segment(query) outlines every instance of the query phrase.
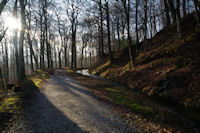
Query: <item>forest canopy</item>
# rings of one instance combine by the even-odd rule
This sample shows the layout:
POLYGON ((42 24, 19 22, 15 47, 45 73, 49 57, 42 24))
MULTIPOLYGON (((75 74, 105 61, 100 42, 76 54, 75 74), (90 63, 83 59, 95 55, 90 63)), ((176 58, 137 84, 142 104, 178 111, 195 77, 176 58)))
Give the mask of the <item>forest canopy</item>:
POLYGON ((113 53, 127 47, 129 48, 129 56, 133 67, 134 65, 134 57, 138 50, 130 48, 133 46, 141 47, 138 45, 142 40, 147 41, 165 27, 174 23, 177 23, 177 36, 182 37, 182 33, 181 18, 193 11, 195 11, 198 25, 200 21, 199 13, 200 5, 198 0, 115 0, 1 0, 0 5, 0 61, 1 71, 0 76, 4 78, 6 83, 14 83, 23 79, 34 72, 39 69, 45 69, 69 67, 73 69, 83 68, 87 68, 91 66, 108 55, 111 62, 113 61, 113 53))

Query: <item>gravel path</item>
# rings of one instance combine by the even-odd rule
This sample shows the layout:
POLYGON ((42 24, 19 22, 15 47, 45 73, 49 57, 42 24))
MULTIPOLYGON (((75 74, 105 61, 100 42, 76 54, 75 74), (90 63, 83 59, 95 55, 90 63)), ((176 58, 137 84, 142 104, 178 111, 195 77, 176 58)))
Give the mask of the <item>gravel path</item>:
POLYGON ((77 82, 70 76, 66 75, 64 71, 60 70, 57 70, 54 75, 49 78, 45 84, 40 89, 40 93, 37 93, 36 98, 32 99, 29 104, 25 109, 25 117, 17 123, 12 127, 10 132, 21 133, 21 132, 32 133, 83 133, 87 132, 96 133, 135 133, 140 132, 139 130, 129 126, 121 117, 121 115, 114 111, 111 106, 104 103, 96 99, 82 86, 77 82))

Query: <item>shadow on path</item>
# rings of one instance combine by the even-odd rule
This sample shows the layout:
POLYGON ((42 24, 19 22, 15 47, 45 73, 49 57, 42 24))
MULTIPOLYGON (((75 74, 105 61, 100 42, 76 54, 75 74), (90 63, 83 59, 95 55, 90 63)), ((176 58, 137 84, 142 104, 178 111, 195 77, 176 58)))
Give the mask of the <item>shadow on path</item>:
MULTIPOLYGON (((40 92, 39 88, 37 88, 33 82, 29 80, 30 81, 26 81, 26 82, 22 88, 23 88, 26 97, 25 100, 25 110, 24 108, 25 114, 25 121, 27 128, 26 130, 25 128, 25 132, 40 133, 86 133, 81 128, 77 126, 77 124, 72 121, 58 109, 48 100, 44 94, 40 92)), ((20 132, 20 128, 15 131, 16 132, 20 132)))

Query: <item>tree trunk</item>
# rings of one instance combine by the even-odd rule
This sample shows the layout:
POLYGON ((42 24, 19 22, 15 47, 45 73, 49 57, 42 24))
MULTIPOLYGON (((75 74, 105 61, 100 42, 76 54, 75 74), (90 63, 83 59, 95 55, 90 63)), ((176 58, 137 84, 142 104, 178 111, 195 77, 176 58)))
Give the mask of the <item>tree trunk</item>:
POLYGON ((91 56, 92 56, 90 51, 90 57, 89 55, 90 60, 89 58, 90 62, 90 68, 92 65, 92 61, 91 56))
POLYGON ((102 4, 102 0, 100 0, 99 4, 100 18, 100 30, 101 36, 100 34, 101 45, 100 52, 101 50, 101 55, 99 55, 103 57, 104 55, 104 36, 103 29, 104 31, 103 26, 103 17, 102 4))
POLYGON ((186 0, 181 1, 183 2, 182 4, 183 14, 183 18, 186 14, 186 0))
POLYGON ((72 38, 71 51, 71 69, 75 68, 74 67, 74 48, 73 35, 74 34, 72 29, 72 38))
POLYGON ((40 13, 40 47, 41 45, 40 52, 40 68, 43 69, 44 69, 45 65, 44 64, 44 40, 43 27, 43 16, 41 12, 40 13))
POLYGON ((179 37, 182 37, 182 27, 180 13, 180 0, 176 0, 177 4, 176 2, 176 18, 177 28, 177 32, 179 37))
POLYGON ((4 8, 8 1, 9 0, 3 0, 0 4, 0 16, 4 8))
POLYGON ((169 9, 167 4, 167 0, 164 0, 165 9, 166 19, 167 25, 168 27, 171 23, 170 20, 169 9))
POLYGON ((174 8, 174 4, 173 4, 172 0, 166 0, 168 7, 172 15, 173 19, 173 21, 171 22, 175 23, 176 21, 176 12, 174 8))
POLYGON ((65 45, 64 52, 65 64, 66 67, 67 65, 67 45, 65 45))
POLYGON ((145 0, 144 9, 144 39, 146 42, 147 38, 147 0, 145 0))
POLYGON ((75 47, 76 43, 76 26, 75 22, 76 21, 72 22, 72 50, 71 48, 72 55, 71 53, 72 56, 71 69, 76 69, 76 45, 75 47))
POLYGON ((125 1, 123 0, 122 1, 124 6, 126 17, 127 25, 127 29, 128 41, 129 55, 131 63, 131 67, 133 67, 134 63, 134 61, 131 48, 131 43, 130 28, 130 0, 128 0, 128 6, 126 3, 126 0, 125 1))
MULTIPOLYGON (((85 56, 83 54, 84 54, 84 48, 85 48, 83 45, 82 50, 81 50, 81 68, 83 68, 83 57, 85 56)), ((84 45, 84 44, 83 44, 84 45)))
POLYGON ((57 54, 56 45, 54 45, 54 61, 55 59, 54 67, 57 68, 57 54))
MULTIPOLYGON (((18 80, 19 77, 19 58, 18 54, 19 56, 18 47, 18 31, 16 28, 14 31, 13 44, 14 42, 15 51, 15 55, 16 69, 16 74, 18 80)), ((17 6, 18 0, 15 0, 14 9, 13 14, 13 16, 16 20, 17 16, 17 6)))
POLYGON ((120 36, 120 27, 119 14, 117 17, 117 26, 116 24, 117 28, 117 32, 118 42, 118 46, 119 48, 118 49, 120 50, 120 45, 121 41, 120 36))
POLYGON ((107 31, 108 43, 109 57, 111 64, 113 61, 113 56, 111 48, 111 44, 110 31, 110 17, 109 10, 108 1, 106 1, 106 13, 107 27, 107 31))
POLYGON ((7 89, 7 87, 5 83, 5 80, 2 73, 1 66, 0 69, 0 81, 2 88, 7 89))
POLYGON ((51 51, 50 53, 51 49, 50 51, 50 45, 48 41, 48 28, 47 21, 48 17, 47 19, 47 12, 48 14, 47 9, 47 0, 44 0, 43 12, 44 14, 44 19, 45 23, 44 21, 45 29, 45 40, 46 48, 47 58, 47 62, 48 68, 51 68, 51 51))
POLYGON ((8 46, 6 38, 5 41, 5 47, 4 45, 5 51, 5 70, 6 68, 5 75, 5 79, 7 85, 9 78, 9 69, 8 56, 8 46))
POLYGON ((153 12, 153 24, 154 28, 153 26, 154 32, 155 35, 157 33, 157 29, 156 18, 155 12, 153 12))
POLYGON ((31 63, 31 67, 34 73, 34 69, 33 58, 34 58, 36 66, 36 70, 38 67, 38 62, 37 58, 33 49, 32 42, 30 38, 30 34, 28 33, 27 32, 27 37, 30 49, 30 53, 31 63))
POLYGON ((190 0, 187 0, 187 7, 188 9, 187 10, 189 15, 190 11, 190 0))
POLYGON ((24 44, 24 39, 25 27, 26 23, 25 16, 25 7, 24 0, 20 0, 21 16, 21 28, 19 42, 19 79, 20 81, 24 79, 25 79, 25 71, 24 56, 24 52, 23 48, 24 44))
POLYGON ((135 10, 136 8, 135 13, 135 22, 136 36, 136 43, 139 44, 139 39, 138 26, 138 0, 136 0, 136 5, 135 10))
POLYGON ((59 68, 62 68, 62 64, 61 53, 63 51, 59 51, 59 56, 58 54, 59 58, 59 68))
POLYGON ((200 27, 200 6, 198 10, 198 0, 193 0, 195 7, 195 11, 196 13, 195 14, 198 26, 200 27))
POLYGON ((125 39, 125 24, 123 19, 124 19, 123 17, 121 22, 122 24, 122 41, 126 40, 125 39))

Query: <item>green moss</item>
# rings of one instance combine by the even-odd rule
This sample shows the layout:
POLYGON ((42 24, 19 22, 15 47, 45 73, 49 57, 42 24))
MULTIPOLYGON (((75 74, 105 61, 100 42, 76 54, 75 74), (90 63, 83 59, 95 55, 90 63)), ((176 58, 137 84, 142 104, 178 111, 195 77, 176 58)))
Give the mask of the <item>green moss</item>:
POLYGON ((106 88, 107 91, 114 92, 119 92, 121 90, 117 89, 111 88, 106 88))
POLYGON ((32 78, 32 80, 36 87, 40 87, 41 84, 43 80, 40 78, 32 78))
POLYGON ((11 113, 15 112, 15 111, 20 109, 21 107, 21 102, 22 104, 21 97, 17 96, 13 96, 15 97, 9 97, 4 99, 0 106, 0 112, 4 112, 11 113))
POLYGON ((144 112, 142 113, 147 114, 151 112, 152 112, 152 108, 144 106, 140 104, 136 103, 131 103, 133 104, 130 104, 131 109, 137 112, 144 112))
POLYGON ((67 72, 71 73, 72 72, 76 72, 74 70, 70 69, 66 69, 67 72))
POLYGON ((35 76, 31 76, 30 79, 31 80, 32 80, 36 87, 40 87, 42 82, 46 80, 48 77, 48 72, 42 71, 43 70, 38 70, 36 75, 35 76))
POLYGON ((154 110, 150 107, 148 107, 138 102, 133 98, 127 95, 123 92, 118 89, 114 88, 106 88, 108 99, 115 104, 124 106, 128 106, 131 110, 138 113, 147 114, 151 113, 154 110))

